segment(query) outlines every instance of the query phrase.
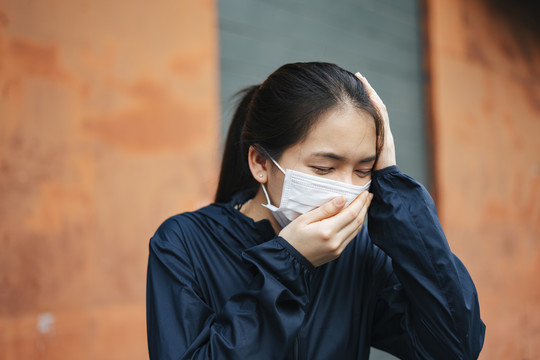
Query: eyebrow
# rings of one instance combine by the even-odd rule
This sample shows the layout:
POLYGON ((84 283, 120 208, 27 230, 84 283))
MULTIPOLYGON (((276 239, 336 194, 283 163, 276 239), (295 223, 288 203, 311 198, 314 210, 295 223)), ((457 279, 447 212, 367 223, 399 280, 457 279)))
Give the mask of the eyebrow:
MULTIPOLYGON (((311 155, 313 157, 321 157, 328 158, 339 161, 344 161, 346 160, 344 156, 338 155, 334 153, 328 152, 319 152, 311 155)), ((376 160, 376 155, 371 155, 373 156, 370 156, 360 160, 359 163, 366 163, 371 162, 376 160)))

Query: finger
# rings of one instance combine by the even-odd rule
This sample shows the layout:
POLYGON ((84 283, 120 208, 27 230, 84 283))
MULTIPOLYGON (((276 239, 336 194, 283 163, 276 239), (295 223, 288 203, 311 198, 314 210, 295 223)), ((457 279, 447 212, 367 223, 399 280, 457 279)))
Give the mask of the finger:
POLYGON ((339 232, 335 235, 339 243, 337 251, 340 255, 347 246, 358 234, 363 227, 367 212, 373 196, 371 193, 368 197, 366 204, 363 208, 358 218, 358 222, 354 221, 347 225, 339 232))
POLYGON ((330 218, 326 220, 325 226, 333 228, 336 232, 340 231, 349 224, 356 221, 358 216, 361 212, 363 207, 364 207, 368 197, 368 191, 364 191, 343 210, 330 218))
POLYGON ((366 77, 361 74, 362 73, 357 72, 355 75, 364 85, 366 87, 366 91, 370 94, 372 93, 376 95, 377 95, 375 91, 368 81, 366 77))
POLYGON ((339 213, 345 206, 347 200, 342 196, 340 196, 328 201, 322 205, 300 216, 299 219, 301 218, 307 224, 313 223, 333 216, 339 213))
POLYGON ((364 223, 366 213, 369 206, 371 202, 371 198, 368 198, 368 201, 365 207, 366 211, 362 211, 359 217, 360 221, 358 222, 352 222, 348 225, 340 232, 336 234, 334 238, 337 243, 337 248, 336 250, 337 254, 341 254, 351 241, 357 236, 361 229, 364 223))
POLYGON ((338 233, 339 234, 345 237, 354 236, 359 232, 365 221, 365 218, 370 205, 373 198, 373 194, 369 193, 368 194, 363 206, 358 214, 355 219, 355 221, 352 221, 344 226, 338 233))
POLYGON ((372 102, 377 103, 375 104, 379 106, 377 107, 386 107, 377 93, 370 84, 368 80, 361 74, 358 71, 355 75, 364 85, 369 96, 372 102))

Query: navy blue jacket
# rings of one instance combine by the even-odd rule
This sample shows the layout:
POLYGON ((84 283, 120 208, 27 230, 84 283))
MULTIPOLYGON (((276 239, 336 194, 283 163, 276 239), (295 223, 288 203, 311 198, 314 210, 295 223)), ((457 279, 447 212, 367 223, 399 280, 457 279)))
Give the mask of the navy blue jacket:
POLYGON ((465 267, 450 250, 437 216, 433 200, 422 186, 393 166, 373 173, 370 191, 375 195, 369 211, 369 231, 365 227, 336 260, 316 268, 285 240, 275 234, 268 220, 256 222, 238 211, 238 205, 247 201, 247 196, 240 194, 228 204, 213 204, 196 211, 171 217, 162 224, 150 241, 147 287, 147 325, 150 359, 368 359, 371 345, 403 359, 476 359, 483 345, 485 327, 481 320, 475 287, 465 267))

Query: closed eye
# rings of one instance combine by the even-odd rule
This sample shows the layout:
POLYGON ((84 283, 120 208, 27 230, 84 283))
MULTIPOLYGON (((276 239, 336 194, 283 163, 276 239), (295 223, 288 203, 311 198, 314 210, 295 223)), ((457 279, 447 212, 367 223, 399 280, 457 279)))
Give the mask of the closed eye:
POLYGON ((361 177, 369 176, 371 174, 371 170, 365 171, 360 170, 356 170, 355 173, 361 177))
POLYGON ((334 168, 321 168, 312 166, 311 168, 313 169, 315 173, 323 175, 325 174, 329 174, 333 169, 334 168))

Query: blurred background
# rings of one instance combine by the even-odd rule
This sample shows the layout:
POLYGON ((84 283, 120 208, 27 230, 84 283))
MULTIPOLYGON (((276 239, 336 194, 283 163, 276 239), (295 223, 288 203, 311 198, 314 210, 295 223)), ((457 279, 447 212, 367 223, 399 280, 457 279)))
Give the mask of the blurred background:
MULTIPOLYGON (((540 89, 540 5, 528 0, 255 0, 142 1, 110 0, 1 0, 0 9, 0 359, 146 359, 145 290, 148 241, 159 224, 172 214, 195 209, 212 201, 218 176, 221 145, 234 108, 233 94, 245 86, 261 82, 284 62, 328 61, 366 76, 388 106, 401 169, 426 184, 435 199, 451 248, 466 265, 476 283, 487 333, 481 359, 540 359, 540 89)), ((384 353, 374 352, 371 359, 391 359, 384 353)))

